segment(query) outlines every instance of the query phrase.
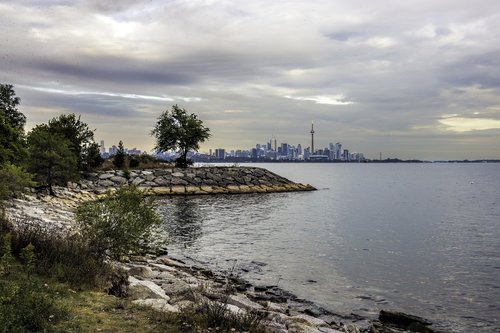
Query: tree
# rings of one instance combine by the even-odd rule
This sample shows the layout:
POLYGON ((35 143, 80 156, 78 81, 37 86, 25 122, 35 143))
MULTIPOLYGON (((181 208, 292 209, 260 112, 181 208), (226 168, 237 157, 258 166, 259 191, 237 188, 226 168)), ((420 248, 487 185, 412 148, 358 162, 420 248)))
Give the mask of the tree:
POLYGON ((118 188, 117 192, 109 192, 102 200, 83 203, 78 207, 76 218, 81 230, 83 237, 88 241, 89 245, 98 254, 110 257, 114 259, 119 259, 120 257, 140 248, 142 242, 149 234, 153 226, 160 223, 160 219, 156 211, 156 206, 153 198, 146 198, 136 186, 118 188))
POLYGON ((117 153, 114 155, 113 160, 113 164, 118 168, 122 168, 125 164, 125 160, 126 156, 123 143, 120 139, 118 146, 117 153))
POLYGON ((23 160, 26 155, 26 150, 24 136, 24 126, 26 121, 26 117, 16 109, 20 102, 19 97, 16 97, 12 85, 8 84, 0 84, 0 165, 9 162, 18 163, 23 160))
POLYGON ((99 147, 94 141, 94 132, 90 130, 87 124, 81 121, 81 117, 74 114, 70 114, 68 115, 62 115, 49 121, 48 126, 50 132, 57 134, 68 140, 68 147, 74 155, 77 161, 77 166, 78 170, 85 171, 91 170, 102 163, 102 159, 97 159, 96 157, 99 153, 99 147))
POLYGON ((29 171, 35 174, 35 179, 41 186, 48 186, 52 195, 52 185, 59 185, 64 186, 69 181, 78 179, 77 160, 70 147, 71 143, 65 138, 59 134, 54 133, 50 130, 49 126, 45 124, 41 124, 36 126, 28 135, 29 155, 29 171))
POLYGON ((13 85, 7 84, 0 84, 0 112, 3 113, 6 118, 9 125, 18 130, 23 131, 26 120, 25 115, 18 111, 17 107, 20 103, 20 98, 15 96, 15 93, 13 89, 13 85))
POLYGON ((176 166, 184 168, 188 166, 191 162, 187 160, 187 154, 189 150, 199 150, 199 143, 203 142, 210 137, 209 128, 204 127, 202 121, 198 119, 194 113, 190 114, 184 109, 174 105, 170 111, 164 111, 160 116, 156 125, 150 134, 156 137, 156 144, 155 148, 157 152, 164 152, 170 150, 178 150, 180 156, 176 160, 176 166))
POLYGON ((23 191, 27 187, 33 186, 34 184, 31 179, 32 179, 32 175, 26 172, 23 168, 10 163, 6 163, 0 167, 0 210, 2 207, 2 201, 7 199, 23 191))

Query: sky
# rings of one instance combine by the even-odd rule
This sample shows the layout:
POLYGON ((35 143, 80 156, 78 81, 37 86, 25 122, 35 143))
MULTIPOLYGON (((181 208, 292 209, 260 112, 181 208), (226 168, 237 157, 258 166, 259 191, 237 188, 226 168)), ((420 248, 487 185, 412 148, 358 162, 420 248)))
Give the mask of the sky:
POLYGON ((95 141, 104 140, 107 147, 122 139, 126 147, 150 151, 155 143, 150 133, 161 113, 176 104, 199 117, 210 130, 213 136, 200 149, 248 149, 267 142, 274 135, 279 143, 310 145, 310 126, 314 120, 316 148, 325 147, 331 142, 340 142, 352 152, 363 152, 367 158, 396 157, 407 159, 467 159, 500 158, 500 0, 274 0, 114 0, 0 0, 0 83, 11 83, 22 102, 19 108, 28 118, 26 130, 61 114, 75 113, 95 131, 95 141))

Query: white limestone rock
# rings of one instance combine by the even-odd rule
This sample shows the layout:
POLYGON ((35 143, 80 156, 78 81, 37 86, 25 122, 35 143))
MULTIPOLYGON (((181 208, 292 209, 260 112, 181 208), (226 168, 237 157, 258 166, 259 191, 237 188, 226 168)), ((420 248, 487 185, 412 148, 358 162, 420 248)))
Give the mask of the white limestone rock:
POLYGON ((162 288, 155 283, 151 281, 145 280, 140 280, 132 276, 129 276, 129 288, 128 292, 130 297, 134 299, 142 299, 151 298, 164 299, 168 301, 170 298, 165 292, 162 288))
POLYGON ((177 306, 169 304, 167 300, 163 299, 152 298, 149 298, 145 299, 141 299, 132 301, 132 304, 133 303, 140 306, 150 307, 158 311, 165 312, 172 312, 176 313, 180 312, 179 308, 177 306))

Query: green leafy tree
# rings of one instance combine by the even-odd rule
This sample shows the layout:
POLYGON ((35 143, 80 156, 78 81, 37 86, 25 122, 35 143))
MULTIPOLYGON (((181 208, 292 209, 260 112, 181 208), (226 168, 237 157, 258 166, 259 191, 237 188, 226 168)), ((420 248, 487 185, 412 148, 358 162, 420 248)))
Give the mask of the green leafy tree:
POLYGON ((52 132, 46 124, 38 125, 28 134, 29 156, 29 171, 35 174, 35 179, 40 185, 49 187, 52 194, 52 185, 59 185, 64 186, 69 181, 78 179, 77 160, 70 147, 70 142, 62 136, 52 132))
POLYGON ((118 168, 123 168, 125 164, 126 156, 124 146, 122 141, 120 139, 118 146, 117 153, 114 155, 113 160, 113 164, 118 168))
POLYGON ((23 131, 26 120, 25 115, 18 111, 17 107, 20 103, 20 98, 15 96, 13 85, 7 84, 0 84, 0 110, 5 116, 8 122, 13 128, 23 131))
POLYGON ((26 150, 24 136, 24 126, 26 122, 26 118, 25 115, 18 111, 17 106, 19 105, 20 101, 19 97, 16 97, 12 85, 8 84, 0 84, 0 164, 7 162, 11 162, 18 163, 24 159, 26 155, 26 150))
POLYGON ((209 128, 204 127, 202 121, 198 119, 194 113, 190 114, 184 109, 174 105, 171 110, 164 111, 159 117, 155 127, 151 133, 156 139, 156 144, 155 148, 157 152, 164 152, 170 150, 174 150, 178 151, 179 156, 176 160, 176 166, 186 168, 191 163, 187 159, 187 153, 191 150, 198 150, 200 143, 205 141, 210 137, 209 128))
POLYGON ((34 186, 34 182, 32 180, 32 175, 27 172, 21 167, 14 165, 10 163, 6 163, 0 167, 0 207, 2 201, 14 196, 18 193, 23 192, 26 187, 34 186))
POLYGON ((139 250, 142 241, 148 236, 152 227, 160 222, 159 216, 156 212, 156 206, 152 197, 146 198, 138 188, 134 186, 123 187, 114 192, 109 192, 101 201, 87 202, 78 207, 76 218, 81 230, 83 237, 88 240, 90 247, 94 249, 97 254, 109 256, 114 259, 118 259, 132 251, 139 250))
POLYGON ((88 171, 94 169, 100 165, 104 162, 104 160, 101 156, 99 146, 96 142, 90 144, 88 148, 83 151, 83 159, 85 163, 84 171, 88 171))
POLYGON ((81 121, 81 117, 74 114, 67 115, 62 115, 49 121, 48 126, 51 133, 57 134, 68 140, 68 147, 74 155, 77 161, 77 169, 83 171, 87 171, 96 167, 102 163, 102 159, 98 158, 99 152, 99 147, 94 141, 94 131, 90 130, 87 124, 81 121))

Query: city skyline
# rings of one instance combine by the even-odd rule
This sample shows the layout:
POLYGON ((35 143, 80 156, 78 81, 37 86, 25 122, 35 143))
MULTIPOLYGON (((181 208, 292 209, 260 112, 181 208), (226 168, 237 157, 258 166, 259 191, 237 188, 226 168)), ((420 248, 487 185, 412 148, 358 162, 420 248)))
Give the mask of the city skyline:
POLYGON ((175 104, 197 115, 211 131, 212 137, 202 145, 200 151, 225 147, 230 150, 250 146, 272 133, 282 142, 308 143, 311 119, 314 119, 314 146, 325 147, 334 138, 365 153, 366 158, 378 159, 379 153, 404 159, 500 159, 500 32, 500 4, 495 0, 482 0, 472 3, 464 0, 420 1, 405 2, 384 0, 370 2, 337 0, 251 1, 194 0, 190 1, 129 0, 116 3, 100 0, 67 0, 0 2, 0 67, 0 83, 11 83, 21 100, 19 110, 27 116, 26 130, 61 114, 76 113, 95 130, 95 137, 110 142, 122 142, 150 152, 155 140, 149 135, 160 114, 175 104))
MULTIPOLYGON (((318 148, 314 143, 314 121, 311 121, 310 138, 310 145, 305 144, 303 147, 301 142, 295 144, 291 144, 286 141, 280 141, 278 146, 278 140, 274 134, 268 140, 255 143, 250 147, 227 148, 222 146, 215 148, 209 148, 205 150, 190 151, 195 154, 212 156, 220 160, 226 157, 262 158, 266 158, 270 160, 343 160, 348 161, 352 160, 361 161, 365 159, 364 153, 361 152, 351 151, 345 147, 342 150, 342 143, 338 142, 335 143, 331 142, 327 145, 318 148)), ((177 151, 171 150, 161 153, 154 150, 148 150, 142 151, 136 148, 128 148, 122 140, 111 143, 106 149, 105 140, 100 139, 99 142, 99 148, 101 155, 105 158, 111 157, 117 153, 119 143, 123 144, 125 153, 132 155, 139 155, 143 153, 154 155, 161 158, 172 158, 176 156, 177 151)))

